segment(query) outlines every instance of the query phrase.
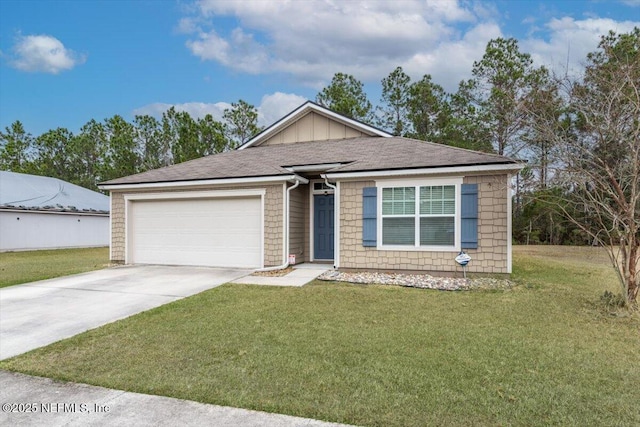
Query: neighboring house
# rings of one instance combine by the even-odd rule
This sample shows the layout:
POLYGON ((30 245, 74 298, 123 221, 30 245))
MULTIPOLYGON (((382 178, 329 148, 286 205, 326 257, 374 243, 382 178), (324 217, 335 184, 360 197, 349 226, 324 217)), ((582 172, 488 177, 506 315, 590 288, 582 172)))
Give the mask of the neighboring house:
POLYGON ((285 265, 290 254, 296 255, 296 262, 329 262, 342 269, 416 270, 438 272, 460 271, 453 258, 463 249, 473 258, 467 269, 472 272, 511 273, 511 213, 510 178, 522 165, 511 158, 394 136, 378 129, 338 114, 308 101, 236 150, 105 182, 100 187, 111 192, 112 231, 111 258, 115 262, 260 268, 285 265))
POLYGON ((55 178, 0 171, 0 251, 29 250, 55 248, 107 246, 109 242, 109 197, 104 195, 55 178))

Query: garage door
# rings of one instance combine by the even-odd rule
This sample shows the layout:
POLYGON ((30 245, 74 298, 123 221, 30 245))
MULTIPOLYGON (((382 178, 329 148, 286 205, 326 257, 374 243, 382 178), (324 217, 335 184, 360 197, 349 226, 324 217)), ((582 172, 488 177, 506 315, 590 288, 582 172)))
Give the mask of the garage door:
POLYGON ((262 238, 261 199, 257 197, 238 198, 187 199, 173 200, 144 200, 132 201, 129 207, 128 263, 205 266, 258 268, 262 266, 262 238))

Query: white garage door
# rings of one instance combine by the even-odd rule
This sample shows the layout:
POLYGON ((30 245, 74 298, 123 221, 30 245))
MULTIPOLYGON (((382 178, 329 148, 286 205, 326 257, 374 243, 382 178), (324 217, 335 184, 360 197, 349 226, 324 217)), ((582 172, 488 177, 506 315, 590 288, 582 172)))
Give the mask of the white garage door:
POLYGON ((262 238, 261 199, 257 197, 240 198, 187 199, 173 200, 139 200, 131 202, 128 213, 129 217, 128 240, 129 252, 128 263, 179 265, 258 268, 262 266, 262 238))

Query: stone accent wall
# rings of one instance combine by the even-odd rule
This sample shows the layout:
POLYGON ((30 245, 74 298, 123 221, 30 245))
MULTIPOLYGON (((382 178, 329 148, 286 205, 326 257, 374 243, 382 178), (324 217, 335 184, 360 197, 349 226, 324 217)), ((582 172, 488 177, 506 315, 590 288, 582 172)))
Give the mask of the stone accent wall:
MULTIPOLYGON (((269 185, 245 186, 230 186, 218 187, 214 186, 200 187, 191 191, 258 189, 265 189, 264 246, 264 260, 265 266, 275 266, 283 263, 283 184, 271 184, 269 185)), ((189 190, 165 190, 152 189, 148 190, 124 191, 111 191, 111 222, 112 226, 111 235, 111 250, 110 256, 112 262, 125 263, 125 203, 124 198, 125 194, 184 192, 189 190)))
MULTIPOLYGON (((362 188, 376 186, 375 181, 345 181, 340 183, 340 268, 365 269, 427 271, 444 273, 461 271, 460 267, 454 262, 455 252, 410 251, 395 251, 379 250, 374 247, 362 247, 362 188)), ((507 273, 507 175, 488 175, 464 177, 464 183, 477 183, 479 192, 479 249, 467 251, 472 258, 468 266, 468 272, 487 273, 507 273)))

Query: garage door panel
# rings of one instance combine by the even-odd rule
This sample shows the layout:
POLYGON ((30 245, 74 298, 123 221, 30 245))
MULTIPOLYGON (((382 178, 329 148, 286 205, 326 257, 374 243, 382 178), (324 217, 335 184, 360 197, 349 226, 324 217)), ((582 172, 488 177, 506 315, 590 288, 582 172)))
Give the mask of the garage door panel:
POLYGON ((230 267, 262 267, 262 252, 261 237, 262 233, 261 204, 260 197, 244 198, 185 199, 177 200, 148 200, 134 201, 130 207, 130 240, 129 244, 130 262, 136 263, 213 266, 230 267))

